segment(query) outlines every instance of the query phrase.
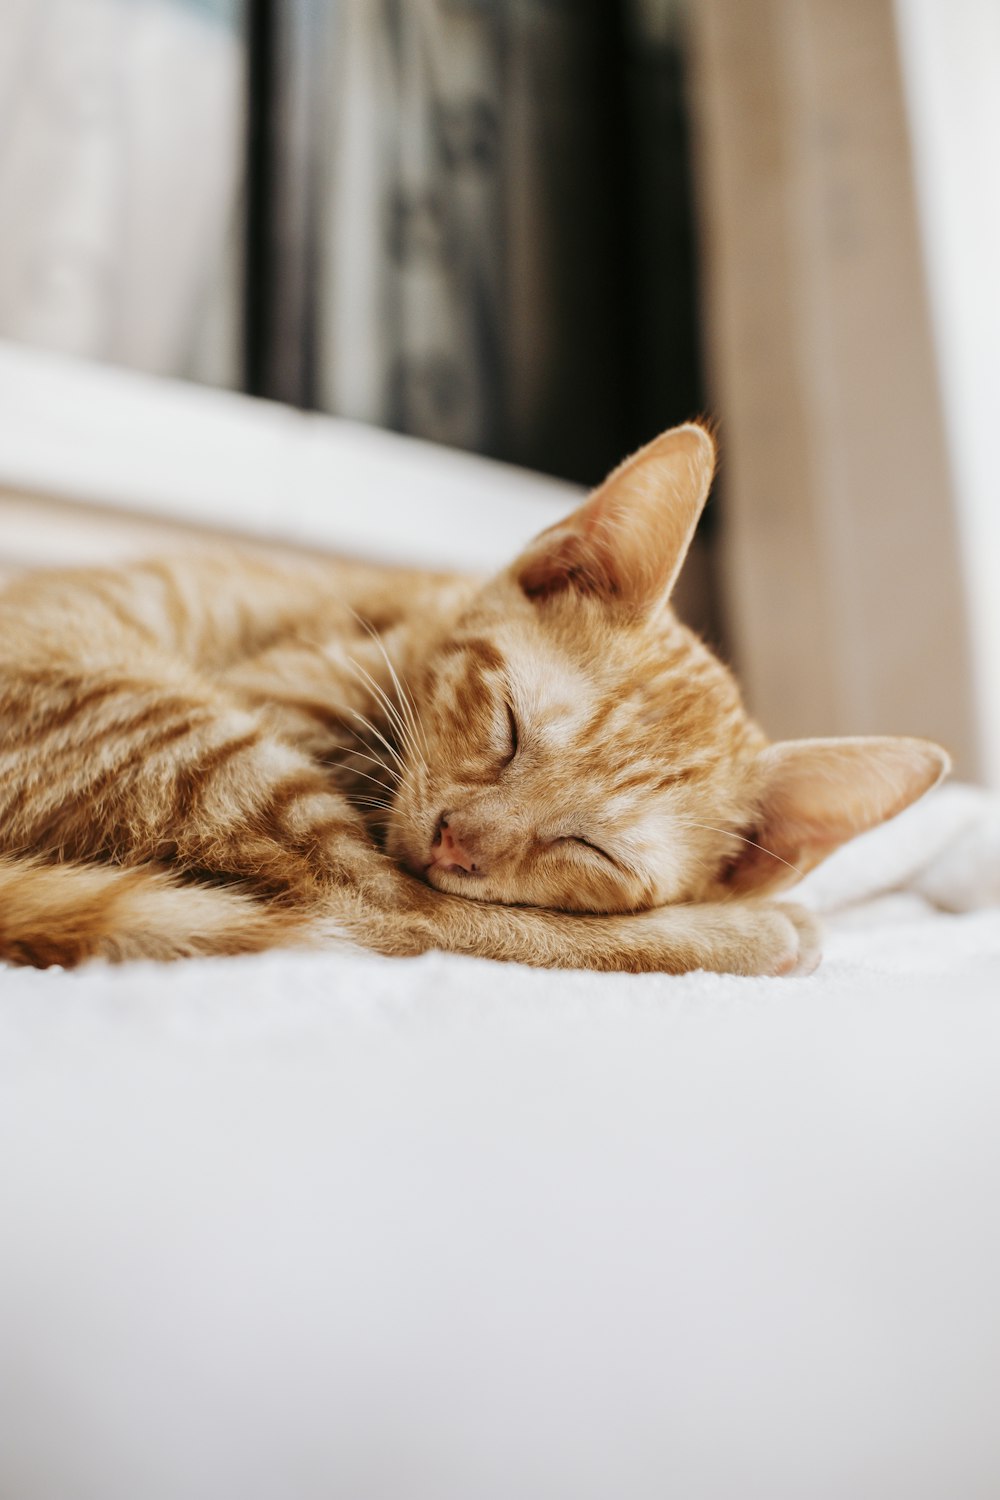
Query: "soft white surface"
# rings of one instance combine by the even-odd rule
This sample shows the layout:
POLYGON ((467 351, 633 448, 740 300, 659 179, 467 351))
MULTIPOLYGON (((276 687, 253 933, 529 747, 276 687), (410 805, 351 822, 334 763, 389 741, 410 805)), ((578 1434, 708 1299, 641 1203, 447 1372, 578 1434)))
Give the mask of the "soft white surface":
POLYGON ((962 787, 945 791, 830 862, 804 890, 832 915, 824 964, 807 980, 560 975, 433 955, 413 961, 313 954, 64 973, 0 972, 0 1495, 18 1500, 536 1500, 993 1500, 1000 1491, 1000 1087, 1000 910, 973 908, 981 895, 1000 895, 1000 817, 996 800, 962 787))
POLYGON ((508 465, 364 425, 226 391, 206 389, 0 341, 0 488, 165 518, 387 562, 432 568, 492 572, 507 563, 537 532, 563 516, 581 498, 577 487, 508 465))

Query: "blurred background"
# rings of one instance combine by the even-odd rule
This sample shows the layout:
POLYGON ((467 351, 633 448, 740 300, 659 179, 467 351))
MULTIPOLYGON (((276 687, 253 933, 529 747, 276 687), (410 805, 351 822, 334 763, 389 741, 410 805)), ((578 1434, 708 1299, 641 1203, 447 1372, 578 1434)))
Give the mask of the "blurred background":
POLYGON ((753 706, 773 734, 909 731, 943 739, 966 774, 1000 782, 1000 596, 990 572, 1000 561, 1000 482, 990 444, 1000 402, 1000 193, 994 166, 1000 135, 1000 7, 990 0, 329 0, 0 0, 0 341, 44 349, 326 412, 588 485, 661 428, 706 411, 720 423, 723 469, 683 588, 682 611, 737 663, 753 706))
POLYGON ((0 189, 7 235, 0 252, 0 326, 5 335, 326 410, 589 482, 649 433, 702 407, 682 18, 675 0, 613 4, 605 0, 5 0, 0 80, 6 115, 0 189))

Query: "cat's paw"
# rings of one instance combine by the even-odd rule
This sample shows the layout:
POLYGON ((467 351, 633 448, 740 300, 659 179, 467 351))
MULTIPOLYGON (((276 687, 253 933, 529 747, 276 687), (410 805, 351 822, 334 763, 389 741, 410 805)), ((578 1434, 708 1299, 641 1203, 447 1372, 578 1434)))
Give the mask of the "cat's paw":
POLYGON ((792 903, 748 903, 741 908, 732 908, 734 913, 739 912, 738 929, 734 936, 734 963, 726 971, 755 976, 802 976, 812 973, 819 963, 821 952, 821 929, 815 917, 804 908, 792 903))
POLYGON ((779 976, 811 974, 819 962, 821 934, 819 925, 811 913, 796 905, 751 901, 662 908, 650 915, 665 946, 659 960, 649 966, 672 972, 701 969, 747 976, 779 976))
POLYGON ((798 935, 798 954, 793 967, 785 972, 801 977, 813 973, 818 966, 822 956, 822 942, 823 932, 821 923, 813 913, 796 903, 781 903, 777 909, 795 925, 798 935))

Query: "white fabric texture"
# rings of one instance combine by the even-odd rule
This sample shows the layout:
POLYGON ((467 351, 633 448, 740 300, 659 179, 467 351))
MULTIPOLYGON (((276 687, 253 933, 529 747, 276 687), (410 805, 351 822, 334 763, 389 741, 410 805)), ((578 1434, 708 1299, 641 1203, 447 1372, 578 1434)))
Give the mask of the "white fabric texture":
POLYGON ((829 914, 825 961, 812 977, 781 980, 551 973, 436 955, 410 961, 311 953, 64 972, 0 971, 0 1494, 13 1500, 660 1500, 994 1500, 1000 1492, 1000 908, 1000 802, 971 788, 953 787, 843 851, 801 886, 802 897, 829 914))

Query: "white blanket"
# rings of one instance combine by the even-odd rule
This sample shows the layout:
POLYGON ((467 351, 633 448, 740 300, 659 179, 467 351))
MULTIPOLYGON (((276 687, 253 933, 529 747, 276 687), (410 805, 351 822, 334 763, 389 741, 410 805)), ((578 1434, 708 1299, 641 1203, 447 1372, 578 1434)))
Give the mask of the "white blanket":
POLYGON ((78 973, 0 971, 0 1495, 10 1500, 622 1500, 996 1500, 1000 1485, 1000 802, 960 786, 944 790, 834 858, 799 889, 830 917, 825 961, 811 978, 786 980, 544 973, 435 955, 412 961, 300 954, 78 973))

